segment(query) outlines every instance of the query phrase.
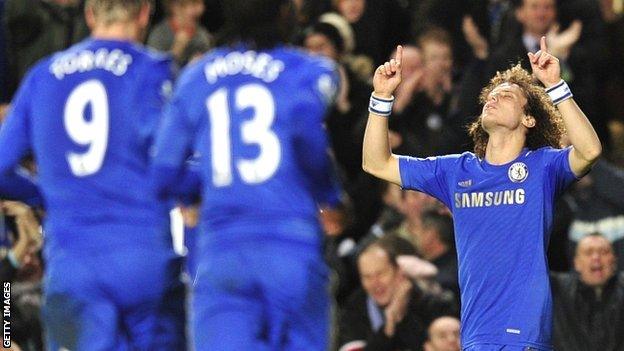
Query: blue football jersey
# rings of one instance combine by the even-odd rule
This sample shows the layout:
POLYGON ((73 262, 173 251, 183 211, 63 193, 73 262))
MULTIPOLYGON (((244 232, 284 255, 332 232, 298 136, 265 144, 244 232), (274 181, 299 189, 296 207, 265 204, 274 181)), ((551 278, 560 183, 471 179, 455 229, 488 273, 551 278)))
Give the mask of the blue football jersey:
POLYGON ((102 249, 129 243, 163 243, 168 240, 166 232, 149 229, 167 226, 167 209, 163 202, 157 201, 148 178, 151 145, 171 83, 172 76, 170 59, 131 42, 88 39, 64 51, 53 55, 41 61, 28 73, 14 99, 11 110, 0 134, 0 169, 4 173, 13 168, 25 154, 32 151, 38 166, 38 181, 44 197, 47 212, 46 223, 48 245, 91 247, 102 249))
POLYGON ((331 103, 336 90, 338 77, 333 64, 327 60, 310 56, 298 50, 282 47, 259 52, 239 47, 216 49, 185 70, 177 83, 171 102, 165 110, 164 124, 158 138, 156 148, 155 167, 180 169, 191 152, 198 154, 202 188, 201 221, 205 231, 218 233, 208 239, 230 241, 237 236, 285 236, 291 239, 318 243, 317 203, 336 204, 339 191, 328 155, 328 142, 322 125, 327 106, 331 103), (217 235, 225 230, 229 233, 217 235))
POLYGON ((462 347, 481 344, 499 344, 534 347, 547 350, 551 349, 552 305, 546 254, 552 222, 555 198, 576 178, 570 168, 568 159, 570 148, 561 150, 545 147, 533 151, 526 149, 512 162, 502 165, 492 165, 470 153, 422 159, 401 157, 399 165, 403 187, 424 192, 441 200, 453 213, 459 265, 459 280, 461 295, 462 347))

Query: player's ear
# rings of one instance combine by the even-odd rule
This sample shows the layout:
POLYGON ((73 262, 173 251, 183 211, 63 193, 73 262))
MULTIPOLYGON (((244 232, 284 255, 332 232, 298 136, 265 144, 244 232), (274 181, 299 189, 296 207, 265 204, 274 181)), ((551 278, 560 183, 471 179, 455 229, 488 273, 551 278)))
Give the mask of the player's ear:
POLYGON ((95 28, 96 24, 96 20, 94 12, 92 7, 87 5, 85 8, 85 19, 88 26, 91 31, 95 28))
POLYGON ((536 121, 534 117, 530 115, 524 115, 522 119, 522 124, 527 128, 531 128, 535 127, 536 121))
POLYGON ((141 27, 147 27, 149 23, 149 21, 151 14, 151 7, 149 3, 144 3, 141 8, 140 12, 139 13, 138 21, 141 27))

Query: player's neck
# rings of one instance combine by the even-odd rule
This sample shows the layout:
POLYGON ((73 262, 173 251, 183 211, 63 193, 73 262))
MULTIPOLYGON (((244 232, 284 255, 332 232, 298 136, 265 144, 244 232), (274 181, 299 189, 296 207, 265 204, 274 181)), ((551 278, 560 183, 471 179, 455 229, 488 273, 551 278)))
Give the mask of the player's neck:
POLYGON ((512 161, 518 157, 525 145, 526 138, 523 134, 517 133, 491 133, 488 140, 487 147, 486 145, 485 159, 489 164, 496 165, 501 165, 512 161))
POLYGON ((94 39, 109 40, 127 41, 136 42, 140 41, 143 31, 139 27, 139 26, 133 23, 115 23, 105 26, 98 26, 93 29, 91 35, 94 39))

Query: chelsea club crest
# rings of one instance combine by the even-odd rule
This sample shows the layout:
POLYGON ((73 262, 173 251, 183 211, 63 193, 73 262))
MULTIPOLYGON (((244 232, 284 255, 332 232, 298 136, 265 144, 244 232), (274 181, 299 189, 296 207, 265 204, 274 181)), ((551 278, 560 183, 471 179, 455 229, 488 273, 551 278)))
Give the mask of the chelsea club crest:
POLYGON ((511 181, 515 183, 520 183, 524 181, 525 181, 528 176, 528 168, 526 164, 522 162, 517 162, 513 164, 509 168, 508 172, 508 176, 511 181))

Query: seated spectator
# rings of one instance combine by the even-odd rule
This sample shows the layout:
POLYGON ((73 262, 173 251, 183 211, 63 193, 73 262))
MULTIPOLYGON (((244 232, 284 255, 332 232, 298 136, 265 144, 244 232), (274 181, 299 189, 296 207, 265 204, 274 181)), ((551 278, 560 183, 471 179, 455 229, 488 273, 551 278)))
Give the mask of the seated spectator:
POLYGON ((452 76, 454 64, 451 40, 447 32, 438 28, 433 28, 424 32, 418 39, 418 45, 421 54, 423 69, 418 70, 405 81, 409 85, 412 92, 412 98, 390 122, 390 129, 401 131, 403 141, 409 149, 410 154, 421 156, 449 153, 462 151, 461 147, 464 143, 465 135, 464 126, 458 123, 451 115, 451 101, 453 86, 452 76))
POLYGON ((11 246, 9 250, 2 250, 0 264, 0 278, 5 283, 10 282, 11 298, 11 313, 10 320, 11 340, 15 345, 19 344, 23 350, 43 350, 42 328, 40 315, 42 266, 39 249, 42 243, 39 223, 32 210, 24 204, 12 201, 2 201, 0 219, 4 222, 0 226, 6 232, 1 235, 8 234, 8 241, 11 246))
POLYGON ((435 317, 457 311, 451 300, 446 300, 434 295, 425 294, 403 274, 398 265, 396 259, 399 254, 409 253, 409 242, 397 237, 388 236, 374 241, 361 252, 358 258, 358 268, 363 287, 352 295, 341 314, 338 338, 341 351, 364 350, 382 351, 387 350, 421 350, 425 341, 426 327, 435 317))
POLYGON ((427 340, 424 346, 424 351, 460 351, 460 320, 451 316, 443 316, 434 320, 430 325, 427 332, 427 340))
POLYGON ((574 261, 575 272, 567 273, 556 273, 551 275, 554 311, 553 341, 555 350, 576 351, 620 351, 624 349, 624 285, 624 273, 616 274, 615 266, 616 258, 611 244, 602 234, 594 233, 583 238, 578 244, 574 261))
POLYGON ((592 169, 592 172, 582 179, 567 193, 562 198, 564 205, 568 207, 570 214, 569 218, 570 224, 567 237, 569 250, 569 257, 573 257, 577 246, 581 239, 594 232, 599 232, 611 242, 617 258, 618 270, 624 270, 624 170, 614 166, 607 161, 603 159, 597 162, 592 169))
POLYGON ((424 229, 423 222, 423 213, 428 210, 433 209, 437 209, 443 206, 438 200, 424 193, 408 190, 403 190, 394 185, 389 187, 392 190, 398 189, 399 193, 399 199, 395 201, 395 208, 405 217, 394 232, 398 235, 408 240, 419 250, 418 243, 418 239, 421 235, 424 229))
POLYGON ((151 30, 147 41, 147 45, 161 51, 169 51, 174 57, 177 64, 181 67, 185 65, 193 59, 201 55, 210 49, 212 45, 212 37, 208 31, 200 24, 200 20, 205 8, 203 0, 166 0, 166 7, 168 16, 151 30))
POLYGON ((12 245, 10 249, 2 254, 2 259, 0 262, 0 279, 4 282, 12 281, 16 276, 19 269, 26 265, 33 259, 33 255, 38 251, 42 243, 39 227, 39 223, 31 209, 27 206, 21 203, 12 201, 2 201, 1 205, 3 217, 1 217, 5 225, 10 218, 11 227, 14 227, 12 238, 12 245))
POLYGON ((422 230, 416 234, 415 242, 418 253, 426 260, 434 264, 438 270, 435 280, 440 284, 442 288, 453 292, 459 304, 458 266, 457 257, 454 244, 454 231, 452 218, 447 214, 441 213, 436 209, 431 209, 426 211, 422 215, 422 230))

